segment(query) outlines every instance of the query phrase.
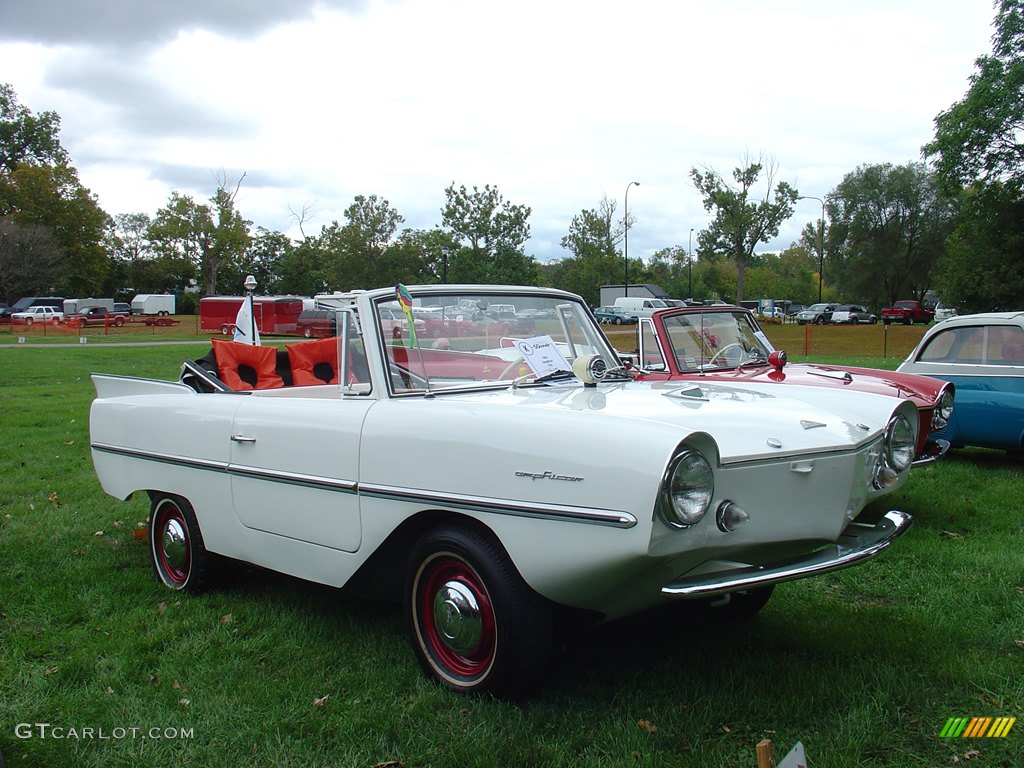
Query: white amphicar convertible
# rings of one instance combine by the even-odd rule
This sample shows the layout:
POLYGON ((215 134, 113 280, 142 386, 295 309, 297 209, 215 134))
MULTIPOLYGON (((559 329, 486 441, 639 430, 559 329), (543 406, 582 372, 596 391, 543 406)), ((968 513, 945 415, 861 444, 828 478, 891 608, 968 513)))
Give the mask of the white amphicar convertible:
POLYGON ((766 602, 775 584, 857 564, 875 556, 908 528, 910 516, 894 511, 863 519, 864 505, 905 482, 914 458, 919 420, 913 402, 874 394, 751 383, 633 381, 579 296, 533 287, 425 286, 362 292, 334 304, 336 336, 277 347, 217 341, 207 358, 184 363, 178 382, 96 374, 90 427, 93 461, 104 491, 120 499, 145 491, 151 499, 149 542, 156 575, 169 589, 200 592, 227 557, 362 594, 390 594, 403 599, 413 648, 426 674, 454 691, 517 695, 539 681, 563 615, 601 622, 675 600, 713 600, 725 610, 753 614, 766 602))

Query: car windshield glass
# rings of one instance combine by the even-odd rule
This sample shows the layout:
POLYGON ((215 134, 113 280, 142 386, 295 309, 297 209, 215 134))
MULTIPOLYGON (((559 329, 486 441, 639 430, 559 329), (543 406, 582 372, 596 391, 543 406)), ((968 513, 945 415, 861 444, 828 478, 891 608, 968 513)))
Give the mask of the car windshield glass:
POLYGON ((766 339, 746 313, 734 312, 698 312, 678 314, 664 319, 670 348, 670 354, 674 355, 680 370, 713 370, 737 367, 746 364, 765 364, 772 349, 766 339))
POLYGON ((438 292, 411 290, 412 307, 406 313, 396 298, 384 297, 375 301, 374 312, 389 369, 389 377, 394 393, 433 391, 447 389, 559 380, 548 374, 570 370, 575 359, 598 354, 608 370, 621 364, 582 302, 567 296, 484 292, 438 292))

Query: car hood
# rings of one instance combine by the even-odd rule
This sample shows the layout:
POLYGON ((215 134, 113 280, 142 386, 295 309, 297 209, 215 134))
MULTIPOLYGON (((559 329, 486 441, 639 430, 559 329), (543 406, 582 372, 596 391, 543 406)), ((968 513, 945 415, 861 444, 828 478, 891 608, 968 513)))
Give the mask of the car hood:
MULTIPOLYGON (((788 364, 781 371, 768 366, 747 367, 743 369, 691 374, 673 376, 676 381, 707 381, 737 383, 764 383, 796 385, 872 393, 912 400, 918 408, 933 406, 945 382, 917 374, 908 374, 878 369, 851 367, 840 368, 815 364, 788 364)), ((651 378, 658 378, 656 373, 651 378)))
POLYGON ((880 436, 899 402, 855 392, 835 393, 818 388, 781 388, 773 384, 730 385, 712 382, 632 382, 585 387, 581 385, 512 388, 499 392, 443 395, 436 400, 472 406, 479 423, 498 423, 486 420, 498 414, 486 412, 518 407, 523 411, 513 419, 517 431, 536 427, 537 440, 551 441, 550 429, 588 443, 604 440, 611 446, 627 447, 637 436, 674 445, 691 433, 699 432, 714 436, 722 464, 819 452, 850 450, 880 436), (547 411, 542 419, 530 414, 537 409, 547 411))

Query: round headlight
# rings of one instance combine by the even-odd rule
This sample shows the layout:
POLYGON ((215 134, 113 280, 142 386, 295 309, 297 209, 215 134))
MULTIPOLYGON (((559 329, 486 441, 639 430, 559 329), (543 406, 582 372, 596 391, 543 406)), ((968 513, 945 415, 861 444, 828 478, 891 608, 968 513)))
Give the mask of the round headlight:
POLYGON ((888 424, 885 435, 885 447, 886 457, 890 466, 898 472, 902 472, 910 468, 916 451, 916 437, 914 428, 908 417, 898 413, 888 424))
POLYGON ((933 411, 931 425, 933 431, 944 429, 948 424, 953 411, 954 396, 952 391, 947 388, 942 393, 933 411))
POLYGON ((662 506, 664 517, 669 524, 678 527, 687 527, 700 521, 708 510, 714 491, 714 479, 711 466, 701 454, 695 451, 686 451, 676 456, 669 468, 663 488, 664 497, 662 506))

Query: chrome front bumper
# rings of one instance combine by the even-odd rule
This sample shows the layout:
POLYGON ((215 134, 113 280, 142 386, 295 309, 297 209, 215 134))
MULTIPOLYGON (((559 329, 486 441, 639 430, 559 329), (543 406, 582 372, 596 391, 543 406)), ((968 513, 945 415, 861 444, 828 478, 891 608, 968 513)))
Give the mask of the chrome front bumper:
POLYGON ((915 457, 912 466, 921 466, 933 462, 942 457, 947 453, 950 447, 949 441, 942 439, 928 440, 922 453, 915 457))
POLYGON ((856 565, 875 556, 903 534, 912 525, 913 517, 900 511, 890 511, 875 524, 854 522, 846 528, 836 544, 801 557, 773 564, 748 566, 691 576, 683 576, 662 588, 662 593, 667 596, 680 598, 713 596, 812 576, 856 565))

